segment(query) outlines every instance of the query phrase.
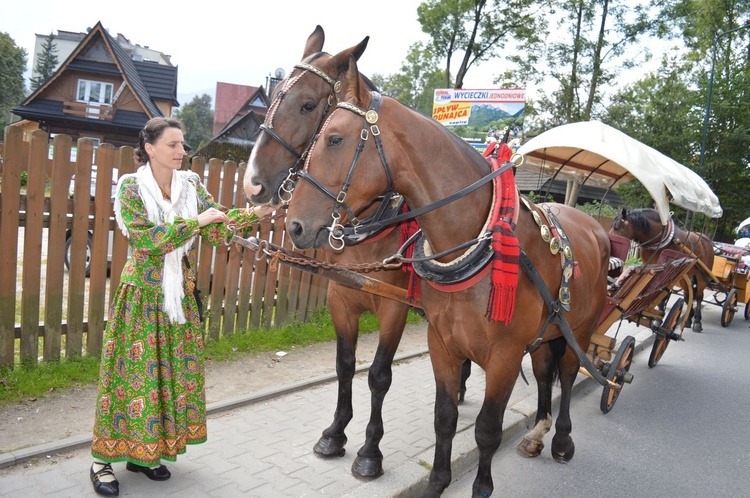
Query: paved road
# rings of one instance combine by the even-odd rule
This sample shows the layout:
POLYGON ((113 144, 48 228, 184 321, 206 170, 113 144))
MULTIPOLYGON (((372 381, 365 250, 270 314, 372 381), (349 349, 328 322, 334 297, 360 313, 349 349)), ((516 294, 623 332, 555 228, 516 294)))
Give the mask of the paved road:
MULTIPOLYGON (((626 387, 611 413, 604 415, 598 410, 601 388, 590 382, 575 399, 571 412, 576 455, 568 465, 555 464, 547 448, 541 457, 529 460, 517 455, 513 449, 522 437, 513 438, 498 452, 493 462, 495 496, 574 497, 608 496, 617 497, 749 497, 750 493, 750 434, 747 427, 750 404, 750 376, 747 371, 750 331, 740 312, 727 329, 719 326, 719 308, 706 307, 703 314, 705 331, 701 334, 685 331, 685 342, 671 343, 660 363, 653 370, 647 367, 648 350, 638 354, 631 371, 636 376, 633 384, 626 387)), ((447 489, 446 497, 470 496, 475 473, 474 468, 447 489)), ((551 433, 545 440, 551 445, 551 433)))
MULTIPOLYGON (((348 430, 349 441, 346 456, 328 461, 314 456, 312 449, 321 432, 330 423, 335 403, 336 387, 331 383, 285 392, 265 392, 238 403, 227 403, 232 409, 220 412, 210 406, 208 443, 191 448, 170 467, 174 477, 165 483, 150 482, 143 475, 126 472, 123 464, 114 464, 123 496, 165 495, 230 497, 239 496, 277 497, 294 496, 335 496, 358 497, 389 496, 415 496, 424 484, 433 455, 433 407, 434 385, 429 358, 423 355, 399 363, 394 369, 394 380, 384 408, 385 434, 381 447, 385 457, 385 475, 374 481, 359 481, 349 472, 357 450, 361 446, 369 413, 369 396, 366 374, 357 375, 354 384, 355 417, 348 430)), ((18 465, 0 470, 0 496, 51 496, 60 497, 93 495, 88 476, 90 461, 88 449, 79 442, 79 449, 48 446, 30 466, 18 465)), ((482 400, 484 380, 482 372, 476 367, 468 385, 467 402, 460 408, 459 433, 454 440, 453 467, 456 477, 476 462, 473 424, 482 400)), ((536 406, 536 389, 526 385, 519 379, 506 414, 504 431, 506 439, 514 439, 533 418, 536 406)), ((652 339, 651 331, 625 324, 620 337, 629 334, 636 336, 639 342, 652 339)), ((523 367, 528 378, 532 378, 528 358, 523 367)), ((578 389, 590 382, 579 376, 578 389)), ((500 453, 515 454, 511 447, 500 453)), ((13 457, 5 454, 0 459, 13 457)))

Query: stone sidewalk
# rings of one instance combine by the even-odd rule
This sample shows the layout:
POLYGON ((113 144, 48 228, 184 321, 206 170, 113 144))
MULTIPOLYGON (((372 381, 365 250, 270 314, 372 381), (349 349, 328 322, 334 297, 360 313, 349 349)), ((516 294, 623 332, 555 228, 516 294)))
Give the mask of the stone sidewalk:
MULTIPOLYGON (((415 496, 425 487, 433 457, 435 437, 433 427, 434 385, 430 359, 424 350, 399 357, 393 369, 393 382, 384 404, 385 433, 380 447, 384 455, 384 476, 370 481, 358 480, 349 471, 362 442, 369 415, 370 398, 366 373, 360 372, 353 381, 355 415, 347 429, 348 441, 346 454, 342 458, 323 459, 314 455, 312 448, 333 417, 337 392, 334 380, 329 377, 319 378, 242 398, 209 405, 208 443, 192 447, 169 466, 173 476, 166 482, 151 482, 144 475, 127 472, 123 463, 113 465, 119 481, 122 496, 234 497, 239 496, 264 497, 336 496, 353 497, 415 496)), ((64 497, 95 496, 88 476, 91 459, 89 451, 90 435, 83 435, 41 447, 27 448, 20 452, 0 455, 0 496, 45 496, 64 497)), ((453 477, 457 478, 475 465, 478 455, 474 441, 473 424, 483 401, 484 373, 474 365, 465 401, 459 410, 458 432, 453 443, 453 477)), ((536 408, 536 389, 528 356, 522 365, 531 387, 519 378, 504 418, 504 442, 521 435, 533 421, 536 408)), ((638 350, 651 346, 654 337, 649 329, 623 323, 619 336, 634 335, 638 350)), ((593 381, 580 374, 575 386, 593 381)), ((504 446, 500 451, 514 451, 504 446)), ((627 397, 627 385, 622 394, 627 397)))

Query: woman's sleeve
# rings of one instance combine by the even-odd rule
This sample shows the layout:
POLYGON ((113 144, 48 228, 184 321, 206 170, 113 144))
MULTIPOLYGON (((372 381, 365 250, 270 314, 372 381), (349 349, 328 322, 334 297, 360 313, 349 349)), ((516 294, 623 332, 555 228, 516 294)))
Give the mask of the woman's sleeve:
POLYGON ((131 180, 123 183, 117 194, 120 207, 119 215, 126 230, 131 243, 137 248, 149 254, 164 254, 172 251, 183 244, 191 237, 199 233, 198 219, 185 219, 177 217, 173 222, 161 225, 157 225, 149 220, 135 180, 131 180))
MULTIPOLYGON (((199 204, 199 212, 202 212, 211 207, 218 209, 225 212, 237 230, 236 234, 243 237, 255 230, 255 221, 259 218, 252 211, 242 208, 238 208, 228 209, 214 201, 213 196, 207 191, 202 183, 198 182, 196 188, 199 204)), ((210 243, 215 246, 223 243, 227 234, 227 225, 224 223, 213 223, 200 228, 200 232, 201 236, 210 243)))

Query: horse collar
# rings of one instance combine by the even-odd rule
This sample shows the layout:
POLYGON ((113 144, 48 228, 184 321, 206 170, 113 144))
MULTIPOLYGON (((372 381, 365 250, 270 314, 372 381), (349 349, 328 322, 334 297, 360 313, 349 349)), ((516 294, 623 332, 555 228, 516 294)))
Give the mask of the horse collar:
POLYGON ((674 221, 670 218, 667 225, 663 227, 658 236, 662 235, 661 239, 657 244, 652 244, 644 243, 640 244, 641 248, 648 250, 658 250, 662 249, 671 243, 674 237, 675 231, 674 221))

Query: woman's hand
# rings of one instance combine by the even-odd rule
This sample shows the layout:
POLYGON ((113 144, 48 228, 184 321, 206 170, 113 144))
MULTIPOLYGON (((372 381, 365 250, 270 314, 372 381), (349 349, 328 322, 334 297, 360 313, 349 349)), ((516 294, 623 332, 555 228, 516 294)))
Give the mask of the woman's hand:
POLYGON ((202 227, 212 223, 222 222, 227 223, 230 221, 225 213, 215 208, 212 207, 207 209, 198 215, 199 226, 202 227))

